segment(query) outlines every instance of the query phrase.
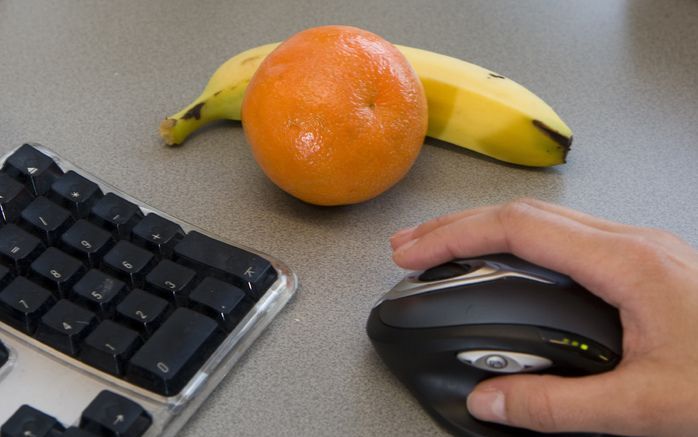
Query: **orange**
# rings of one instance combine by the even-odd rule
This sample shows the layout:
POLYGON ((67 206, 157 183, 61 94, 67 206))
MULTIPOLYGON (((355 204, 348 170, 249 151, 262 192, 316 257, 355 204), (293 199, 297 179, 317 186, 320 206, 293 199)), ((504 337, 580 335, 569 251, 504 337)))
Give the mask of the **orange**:
POLYGON ((280 44, 262 63, 249 84, 242 104, 242 123, 245 134, 257 162, 268 177, 283 190, 306 202, 319 205, 337 205, 358 203, 373 198, 388 189, 405 176, 419 154, 427 129, 427 103, 422 85, 408 61, 392 44, 370 32, 349 26, 322 26, 301 31, 280 44))

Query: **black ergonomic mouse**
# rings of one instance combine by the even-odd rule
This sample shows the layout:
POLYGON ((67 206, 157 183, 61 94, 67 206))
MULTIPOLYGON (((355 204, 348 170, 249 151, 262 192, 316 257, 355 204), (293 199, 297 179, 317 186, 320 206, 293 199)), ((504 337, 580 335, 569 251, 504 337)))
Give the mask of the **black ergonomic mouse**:
MULTIPOLYGON (((566 276, 534 265, 508 254, 501 254, 472 259, 458 260, 407 276, 374 305, 367 323, 367 332, 377 352, 390 369, 410 390, 430 414, 454 435, 477 437, 543 436, 536 432, 475 420, 467 411, 466 398, 474 386, 484 379, 500 375, 524 372, 535 372, 574 376, 598 373, 614 369, 622 356, 622 330, 618 311, 566 276)), ((562 435, 595 436, 599 434, 556 434, 562 435)))

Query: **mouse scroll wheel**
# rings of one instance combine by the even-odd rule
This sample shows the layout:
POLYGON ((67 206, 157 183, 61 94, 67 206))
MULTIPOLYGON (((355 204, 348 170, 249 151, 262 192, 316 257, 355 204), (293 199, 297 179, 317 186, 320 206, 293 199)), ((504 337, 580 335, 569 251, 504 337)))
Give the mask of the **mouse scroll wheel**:
POLYGON ((473 270, 472 266, 465 264, 461 264, 453 262, 449 262, 429 269, 419 275, 418 279, 423 282, 429 282, 447 279, 467 274, 473 270))

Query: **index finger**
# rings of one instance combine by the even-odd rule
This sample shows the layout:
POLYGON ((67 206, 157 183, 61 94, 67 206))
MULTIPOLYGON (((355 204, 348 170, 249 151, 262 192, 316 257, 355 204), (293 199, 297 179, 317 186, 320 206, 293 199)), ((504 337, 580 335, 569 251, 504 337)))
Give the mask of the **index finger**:
POLYGON ((624 236, 587 225, 567 217, 537 208, 523 202, 513 202, 481 213, 469 216, 437 228, 398 248, 393 254, 394 261, 401 267, 411 269, 424 269, 454 259, 504 252, 513 254, 531 262, 568 275, 588 288, 594 290, 610 303, 618 304, 618 296, 613 296, 608 291, 617 288, 616 283, 629 266, 624 257, 619 256, 619 244, 624 236))

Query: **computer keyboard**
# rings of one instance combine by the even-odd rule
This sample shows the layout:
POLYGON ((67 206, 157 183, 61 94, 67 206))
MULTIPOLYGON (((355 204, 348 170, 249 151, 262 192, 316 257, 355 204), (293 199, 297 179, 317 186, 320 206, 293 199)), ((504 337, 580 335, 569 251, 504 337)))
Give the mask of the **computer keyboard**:
POLYGON ((0 166, 0 437, 87 436, 158 436, 175 434, 297 290, 297 276, 277 259, 241 245, 226 242, 139 201, 59 157, 55 152, 36 144, 24 144, 1 158, 0 166))

